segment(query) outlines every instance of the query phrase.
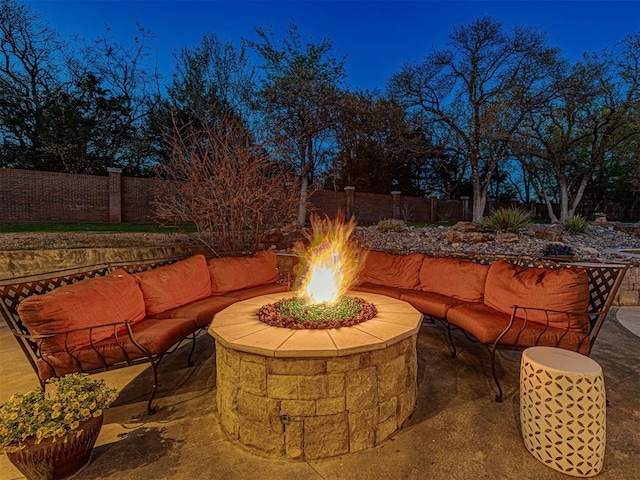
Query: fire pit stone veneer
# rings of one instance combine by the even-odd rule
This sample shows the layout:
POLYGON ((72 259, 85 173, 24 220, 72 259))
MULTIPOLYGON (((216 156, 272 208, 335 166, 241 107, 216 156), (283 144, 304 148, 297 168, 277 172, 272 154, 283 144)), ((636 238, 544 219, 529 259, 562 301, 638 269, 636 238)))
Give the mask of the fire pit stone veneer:
POLYGON ((357 296, 375 304, 378 310, 376 317, 353 327, 321 330, 295 330, 268 326, 257 319, 255 313, 260 306, 285 298, 286 294, 259 297, 232 305, 215 316, 208 332, 216 339, 217 392, 216 401, 221 424, 226 433, 246 446, 272 456, 296 459, 318 459, 364 450, 378 445, 399 429, 415 409, 417 394, 416 336, 421 324, 421 314, 405 302, 384 296, 357 292, 357 296))

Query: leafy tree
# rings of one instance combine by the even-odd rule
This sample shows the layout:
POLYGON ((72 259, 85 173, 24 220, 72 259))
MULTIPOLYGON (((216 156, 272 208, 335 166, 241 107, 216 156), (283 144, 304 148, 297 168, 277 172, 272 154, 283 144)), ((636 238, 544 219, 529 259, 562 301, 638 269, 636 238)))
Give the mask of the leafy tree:
POLYGON ((491 179, 498 163, 508 157, 508 148, 515 132, 531 108, 544 97, 543 84, 555 62, 556 51, 544 46, 544 35, 535 30, 517 27, 511 32, 505 32, 500 23, 488 17, 483 17, 469 24, 454 28, 450 36, 450 48, 433 51, 421 64, 407 65, 389 81, 389 90, 406 108, 422 112, 427 122, 426 128, 440 127, 449 130, 448 149, 469 161, 473 186, 473 220, 478 221, 482 218, 491 179))
POLYGON ((348 185, 354 186, 359 190, 374 193, 388 193, 393 190, 400 190, 407 195, 422 195, 421 169, 424 164, 425 156, 431 151, 431 145, 420 132, 416 130, 402 108, 395 102, 370 92, 344 92, 340 99, 336 129, 336 141, 339 149, 327 176, 326 185, 332 185, 334 189, 340 189, 348 185))
POLYGON ((341 82, 345 76, 343 59, 338 59, 332 55, 332 44, 327 38, 315 43, 303 44, 295 26, 291 26, 286 37, 277 45, 271 33, 262 28, 257 28, 258 41, 249 41, 248 45, 255 50, 264 62, 263 67, 265 74, 256 105, 264 115, 266 129, 274 143, 288 148, 288 161, 298 174, 300 189, 300 200, 298 220, 303 225, 306 221, 306 203, 310 187, 320 166, 327 163, 335 147, 334 130, 337 121, 336 107, 340 97, 341 82))
POLYGON ((640 34, 625 39, 620 53, 606 52, 601 56, 592 56, 572 66, 556 78, 553 98, 544 107, 532 112, 529 120, 520 131, 521 139, 518 149, 529 171, 534 177, 534 186, 540 197, 545 199, 551 220, 561 222, 574 215, 584 195, 588 185, 599 172, 615 164, 615 156, 640 135, 636 117, 640 100, 640 34), (553 199, 559 200, 559 213, 553 212, 553 199))
POLYGON ((204 33, 200 44, 192 48, 181 48, 176 55, 176 67, 171 84, 168 89, 168 100, 174 111, 181 111, 192 118, 201 118, 208 115, 223 116, 231 114, 247 122, 251 114, 251 106, 256 89, 256 72, 244 47, 236 48, 231 42, 223 42, 214 33, 204 33))
POLYGON ((237 48, 231 43, 221 41, 214 33, 204 33, 200 44, 192 48, 182 48, 177 51, 175 58, 176 65, 171 84, 167 87, 167 95, 159 100, 148 118, 148 135, 153 139, 159 156, 164 156, 161 146, 163 137, 173 128, 174 123, 183 124, 203 122, 208 123, 231 116, 248 126, 252 119, 252 104, 256 91, 256 71, 244 47, 237 48))

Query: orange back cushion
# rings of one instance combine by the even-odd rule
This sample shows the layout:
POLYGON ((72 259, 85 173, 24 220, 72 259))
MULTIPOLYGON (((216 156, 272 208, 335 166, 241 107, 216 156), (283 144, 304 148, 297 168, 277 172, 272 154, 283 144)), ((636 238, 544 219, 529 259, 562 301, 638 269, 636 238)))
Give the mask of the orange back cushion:
POLYGON ((143 294, 147 314, 156 314, 207 297, 211 295, 211 283, 206 258, 202 255, 197 255, 178 261, 170 265, 163 266, 135 274, 143 294))
MULTIPOLYGON (((74 284, 56 288, 46 294, 28 297, 19 304, 18 311, 21 318, 33 334, 47 334, 126 320, 137 322, 145 317, 144 299, 134 277, 123 270, 117 270, 108 275, 81 281, 74 284)), ((67 337, 67 347, 72 350, 107 338, 113 335, 114 327, 105 327, 92 330, 90 337, 88 331, 72 333, 67 337)), ((65 336, 58 336, 43 342, 43 349, 52 353, 65 350, 65 336)))
POLYGON ((413 289, 419 285, 419 274, 424 256, 420 254, 397 255, 389 253, 377 251, 369 251, 364 265, 360 273, 359 278, 362 283, 371 283, 391 287, 413 289))
MULTIPOLYGON (((587 273, 583 269, 569 268, 556 270, 540 268, 516 266, 504 260, 500 260, 495 262, 490 266, 485 286, 485 293, 484 304, 505 313, 511 314, 513 305, 571 312, 587 312, 589 305, 589 281, 587 273)), ((581 332, 588 332, 590 327, 587 316, 571 316, 569 329, 581 332)), ((549 326, 565 329, 567 325, 567 315, 559 313, 549 313, 549 326)), ((528 311, 527 317, 531 322, 546 323, 546 316, 544 311, 528 311)), ((524 311, 518 310, 518 316, 524 318, 524 311)))
POLYGON ((489 269, 489 265, 483 265, 464 259, 425 257, 420 270, 420 285, 422 290, 443 295, 470 302, 482 302, 484 297, 485 282, 489 269))
POLYGON ((275 282, 278 278, 277 261, 277 256, 275 252, 269 250, 260 252, 252 256, 236 257, 226 257, 209 259, 209 272, 211 280, 211 293, 218 295, 233 291, 275 282))

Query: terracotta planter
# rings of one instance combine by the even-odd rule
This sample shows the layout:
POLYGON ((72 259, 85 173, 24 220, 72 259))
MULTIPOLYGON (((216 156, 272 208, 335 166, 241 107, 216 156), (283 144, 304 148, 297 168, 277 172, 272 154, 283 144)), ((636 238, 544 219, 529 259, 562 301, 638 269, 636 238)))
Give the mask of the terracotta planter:
POLYGON ((35 445, 35 439, 27 439, 25 448, 19 451, 11 453, 7 452, 7 457, 28 480, 59 480, 70 477, 85 467, 90 463, 92 451, 103 423, 103 414, 98 417, 91 418, 80 423, 80 432, 69 433, 64 437, 60 437, 44 439, 41 443, 35 445))

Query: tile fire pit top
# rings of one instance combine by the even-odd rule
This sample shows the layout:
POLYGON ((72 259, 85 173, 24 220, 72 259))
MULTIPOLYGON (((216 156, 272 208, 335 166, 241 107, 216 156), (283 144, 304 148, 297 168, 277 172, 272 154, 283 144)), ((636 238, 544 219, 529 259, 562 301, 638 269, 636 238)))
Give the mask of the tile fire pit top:
POLYGON ((354 326, 335 329, 305 330, 297 330, 270 326, 258 320, 256 313, 261 306, 291 297, 293 293, 274 294, 261 296, 236 303, 215 315, 208 332, 225 347, 244 352, 273 357, 330 357, 341 356, 385 348, 417 333, 421 325, 422 315, 414 308, 406 302, 386 296, 361 292, 352 292, 350 295, 362 298, 376 306, 378 313, 374 318, 354 326))

